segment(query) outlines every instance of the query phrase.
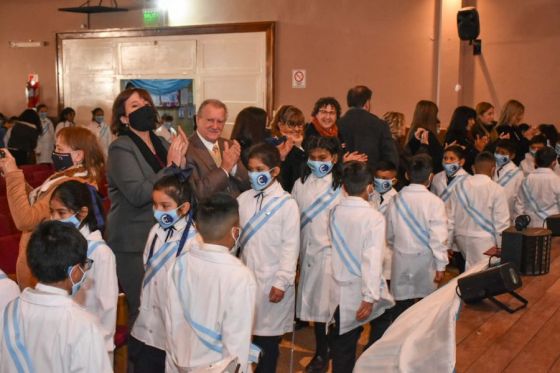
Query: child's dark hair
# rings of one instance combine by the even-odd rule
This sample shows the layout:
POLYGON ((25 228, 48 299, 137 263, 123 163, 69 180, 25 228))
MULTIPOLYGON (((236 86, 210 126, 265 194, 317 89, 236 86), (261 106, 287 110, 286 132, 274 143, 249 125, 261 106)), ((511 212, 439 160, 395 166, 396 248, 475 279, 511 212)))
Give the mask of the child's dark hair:
POLYGON ((188 177, 184 175, 185 171, 182 171, 177 173, 165 176, 159 179, 154 185, 153 190, 157 190, 162 192, 174 200, 177 204, 179 206, 187 202, 191 203, 191 210, 194 201, 193 194, 190 186, 188 182, 188 177))
POLYGON ((237 200, 228 194, 224 193, 217 193, 210 197, 201 201, 198 206, 195 220, 197 230, 205 242, 220 240, 228 234, 233 226, 239 219, 239 206, 237 200))
POLYGON ((412 157, 408 171, 408 175, 411 183, 420 184, 425 184, 428 180, 430 175, 433 171, 433 164, 432 159, 429 155, 425 154, 417 154, 412 157))
POLYGON ((460 160, 465 159, 465 152, 464 148, 458 145, 453 145, 446 147, 444 150, 444 155, 446 151, 447 152, 451 152, 455 154, 460 160))
POLYGON ((45 221, 36 228, 31 237, 27 247, 27 261, 32 274, 41 282, 48 284, 62 281, 68 277, 68 268, 77 264, 84 264, 87 258, 87 241, 79 231, 71 225, 57 221, 45 221))
MULTIPOLYGON (((335 137, 331 137, 311 136, 304 139, 303 147, 308 157, 309 157, 311 151, 319 148, 327 150, 332 155, 337 157, 337 162, 334 163, 333 168, 331 172, 333 177, 332 184, 333 189, 339 188, 342 184, 342 161, 341 146, 339 140, 335 137)), ((305 166, 302 173, 302 182, 305 183, 306 179, 311 173, 311 169, 307 166, 305 166)))
POLYGON ((479 164, 485 163, 495 165, 496 161, 494 155, 491 153, 487 151, 483 151, 478 154, 475 159, 474 164, 477 168, 479 164))
POLYGON ((557 155, 554 149, 550 147, 546 146, 543 148, 538 150, 535 156, 535 163, 537 168, 542 167, 540 168, 545 168, 550 167, 555 160, 557 160, 557 155))
POLYGON ((500 148, 504 149, 513 156, 515 156, 517 148, 514 142, 508 139, 501 139, 496 142, 496 148, 500 148))
POLYGON ((355 161, 351 161, 344 165, 342 182, 346 191, 349 196, 358 196, 362 194, 373 181, 373 173, 371 169, 367 163, 355 161))
POLYGON ((64 206, 75 213, 78 213, 82 207, 88 207, 88 214, 81 222, 80 227, 87 225, 91 233, 99 229, 102 233, 105 226, 105 220, 103 214, 103 208, 101 199, 96 189, 89 184, 74 180, 69 180, 59 185, 53 192, 50 199, 58 199, 64 206))
POLYGON ((558 140, 558 131, 555 125, 553 124, 540 124, 538 128, 541 133, 545 136, 550 143, 550 146, 555 146, 558 140))
POLYGON ((279 151, 274 145, 266 143, 259 143, 249 147, 247 155, 247 160, 253 158, 257 158, 261 160, 265 165, 271 168, 280 167, 281 163, 281 159, 279 151))
POLYGON ((382 171, 392 171, 397 172, 397 168, 395 164, 393 162, 384 160, 382 160, 378 162, 376 166, 375 172, 382 171))
POLYGON ((547 145, 547 140, 546 136, 542 135, 535 135, 537 136, 533 136, 529 141, 529 145, 540 144, 547 145))

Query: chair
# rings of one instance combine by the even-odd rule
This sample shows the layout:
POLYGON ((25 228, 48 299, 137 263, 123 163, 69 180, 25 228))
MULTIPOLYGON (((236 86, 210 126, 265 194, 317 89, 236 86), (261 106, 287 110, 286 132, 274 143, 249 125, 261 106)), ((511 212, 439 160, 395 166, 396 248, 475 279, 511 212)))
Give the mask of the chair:
POLYGON ((0 237, 0 268, 7 274, 12 274, 16 272, 16 264, 19 251, 19 244, 21 233, 18 233, 0 237))

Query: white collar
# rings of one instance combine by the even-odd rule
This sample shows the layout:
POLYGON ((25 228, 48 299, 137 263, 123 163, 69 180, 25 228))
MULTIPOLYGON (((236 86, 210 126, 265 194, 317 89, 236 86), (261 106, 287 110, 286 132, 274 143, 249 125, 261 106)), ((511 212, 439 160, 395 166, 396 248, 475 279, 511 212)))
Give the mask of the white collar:
POLYGON ((413 183, 403 188, 403 190, 405 189, 415 191, 428 191, 427 187, 425 185, 421 184, 413 183))
POLYGON ((229 253, 230 251, 231 250, 226 247, 221 245, 210 244, 208 243, 203 243, 201 248, 200 246, 201 251, 202 250, 214 252, 222 252, 229 253))
POLYGON ((205 147, 207 148, 209 152, 212 152, 214 147, 214 145, 218 145, 219 148, 219 146, 218 141, 214 142, 214 143, 207 140, 197 131, 197 135, 200 139, 205 147))
POLYGON ((282 188, 280 184, 277 180, 274 180, 269 187, 261 191, 257 191, 253 189, 251 189, 253 193, 253 196, 256 196, 262 192, 264 197, 275 196, 281 196, 285 193, 286 193, 282 188))
POLYGON ((37 283, 36 287, 35 285, 35 290, 45 293, 60 295, 68 295, 68 293, 66 290, 56 287, 41 283, 37 283))
POLYGON ((348 206, 352 206, 371 207, 371 206, 368 201, 364 200, 362 197, 356 196, 346 196, 341 199, 340 204, 341 205, 348 206))
POLYGON ((554 170, 548 167, 538 167, 540 168, 536 168, 532 173, 539 174, 555 174, 554 170))

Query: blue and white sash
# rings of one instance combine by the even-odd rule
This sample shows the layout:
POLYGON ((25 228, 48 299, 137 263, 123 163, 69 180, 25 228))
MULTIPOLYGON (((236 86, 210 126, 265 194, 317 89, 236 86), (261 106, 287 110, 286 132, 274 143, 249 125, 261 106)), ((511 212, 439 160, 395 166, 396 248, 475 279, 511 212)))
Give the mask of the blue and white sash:
POLYGON ((440 197, 446 203, 450 196, 452 191, 458 182, 459 182, 467 176, 465 175, 457 175, 446 187, 441 194, 440 197))
POLYGON ((504 187, 520 172, 519 168, 514 169, 516 170, 511 170, 509 171, 498 180, 498 184, 504 187))
POLYGON ((341 188, 334 190, 330 187, 322 194, 309 206, 301 212, 300 219, 300 228, 302 229, 309 223, 319 214, 323 211, 339 196, 341 192, 341 188))
POLYGON ((336 207, 332 212, 330 218, 330 224, 332 239, 332 243, 337 253, 341 259, 348 271, 352 274, 358 277, 361 276, 361 268, 359 260, 355 256, 351 250, 345 238, 340 229, 336 223, 335 219, 335 215, 336 207))
POLYGON ((6 343, 7 349, 12 360, 16 368, 18 373, 30 373, 35 371, 30 356, 24 343, 21 327, 21 317, 19 309, 20 303, 20 298, 16 298, 5 307, 3 318, 3 337, 6 343))
POLYGON ((104 122, 101 126, 99 134, 99 138, 102 139, 104 139, 103 138, 107 132, 108 128, 108 124, 107 126, 104 122))
POLYGON ((418 240, 421 244, 427 248, 430 247, 429 243, 430 235, 428 229, 421 224, 416 218, 412 212, 409 206, 402 196, 395 196, 395 202, 397 213, 401 216, 408 226, 413 234, 418 240))
POLYGON ((165 243, 156 254, 149 258, 146 264, 146 269, 143 282, 143 287, 146 287, 149 283, 155 276, 167 263, 171 259, 175 257, 179 246, 179 241, 171 241, 165 243))
POLYGON ((464 210, 466 211, 476 224, 480 226, 481 228, 495 237, 495 229, 492 221, 487 218, 478 210, 474 206, 468 198, 468 196, 464 187, 464 181, 458 185, 457 190, 457 195, 460 203, 464 210))
POLYGON ((88 239, 88 244, 87 257, 90 258, 97 249, 97 248, 105 244, 105 241, 102 240, 98 241, 89 241, 88 239))
POLYGON ((537 202, 532 195, 527 184, 527 179, 525 179, 522 184, 521 188, 524 195, 531 207, 539 217, 543 220, 545 220, 550 214, 547 213, 548 208, 541 208, 537 203, 537 202))
MULTIPOLYGON (((209 328, 193 320, 189 312, 190 305, 182 288, 186 282, 185 277, 186 271, 185 264, 185 260, 181 260, 177 262, 178 268, 178 272, 174 273, 174 281, 179 294, 179 299, 181 302, 183 311, 183 315, 188 324, 192 327, 197 337, 201 342, 205 346, 209 349, 218 353, 223 353, 223 349, 222 336, 219 332, 209 328)), ((248 360, 253 363, 257 363, 261 352, 260 348, 251 343, 248 360)))
POLYGON ((242 249, 247 243, 270 218, 275 215, 286 202, 291 199, 291 195, 287 194, 281 197, 275 197, 270 200, 266 205, 261 208, 259 212, 252 216, 246 223, 243 227, 241 235, 239 242, 242 249))

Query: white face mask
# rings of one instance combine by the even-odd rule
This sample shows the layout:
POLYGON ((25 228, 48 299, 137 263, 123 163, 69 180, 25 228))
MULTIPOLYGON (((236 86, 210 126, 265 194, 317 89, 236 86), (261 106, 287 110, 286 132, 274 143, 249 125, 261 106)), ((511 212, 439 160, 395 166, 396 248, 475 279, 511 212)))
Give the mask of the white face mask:
POLYGON ((78 292, 85 281, 87 276, 87 271, 84 271, 81 266, 77 266, 82 273, 82 277, 81 278, 78 282, 74 283, 72 276, 73 269, 76 268, 75 265, 74 267, 70 267, 68 271, 69 278, 72 284, 71 292, 71 296, 75 296, 78 292))
POLYGON ((231 231, 231 235, 234 240, 234 244, 230 251, 230 254, 231 252, 234 256, 236 254, 239 248, 239 242, 241 235, 241 228, 239 227, 233 227, 231 231), (236 234, 235 232, 237 232, 237 236, 236 234))

